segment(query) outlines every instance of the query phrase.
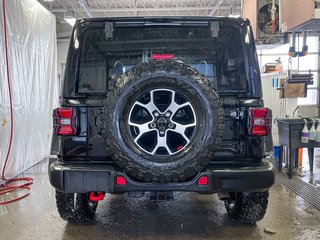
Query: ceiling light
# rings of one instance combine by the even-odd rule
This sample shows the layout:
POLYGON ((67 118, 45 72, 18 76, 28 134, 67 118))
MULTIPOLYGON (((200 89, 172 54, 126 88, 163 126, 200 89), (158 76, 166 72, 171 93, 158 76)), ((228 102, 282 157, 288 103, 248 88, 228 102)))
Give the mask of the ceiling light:
POLYGON ((74 26, 74 25, 76 21, 76 19, 74 15, 74 12, 70 11, 66 12, 64 16, 64 20, 72 26, 74 26))
POLYGON ((76 18, 74 17, 70 18, 66 18, 65 16, 64 20, 72 26, 74 26, 75 22, 76 22, 76 18))
POLYGON ((239 18, 240 16, 240 14, 230 14, 229 17, 235 18, 239 18))

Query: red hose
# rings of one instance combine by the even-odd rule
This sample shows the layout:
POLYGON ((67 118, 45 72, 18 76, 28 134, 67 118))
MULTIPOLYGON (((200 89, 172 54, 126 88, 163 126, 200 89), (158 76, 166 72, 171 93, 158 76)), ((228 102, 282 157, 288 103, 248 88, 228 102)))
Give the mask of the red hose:
POLYGON ((29 191, 22 195, 6 201, 0 202, 0 204, 5 204, 13 202, 22 199, 30 194, 30 185, 33 184, 33 179, 28 177, 16 178, 9 179, 5 178, 5 172, 11 150, 13 137, 14 122, 13 113, 13 105, 12 100, 11 83, 9 69, 8 51, 7 34, 6 17, 5 4, 5 0, 2 0, 3 17, 4 33, 5 56, 6 66, 7 78, 9 95, 10 111, 10 133, 8 149, 2 170, 1 179, 7 181, 0 186, 0 196, 12 192, 16 190, 26 189, 29 191), (26 183, 10 185, 10 183, 21 182, 21 181, 26 183))
POLYGON ((276 20, 272 20, 272 34, 275 34, 276 32, 276 20))

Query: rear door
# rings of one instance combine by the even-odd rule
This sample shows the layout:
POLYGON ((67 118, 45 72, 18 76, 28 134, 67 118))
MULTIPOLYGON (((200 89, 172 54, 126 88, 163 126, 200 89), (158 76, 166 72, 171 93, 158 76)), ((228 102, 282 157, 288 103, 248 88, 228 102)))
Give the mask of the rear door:
POLYGON ((102 127, 101 122, 102 107, 106 92, 118 79, 123 74, 131 67, 138 63, 151 60, 152 54, 172 54, 175 60, 184 62, 195 68, 209 79, 220 95, 225 111, 225 130, 221 149, 215 156, 215 160, 231 160, 244 155, 247 147, 246 138, 246 102, 252 101, 251 90, 252 86, 249 74, 247 49, 243 33, 247 31, 246 25, 231 23, 227 21, 216 24, 217 20, 214 20, 215 24, 211 25, 211 21, 203 21, 198 23, 183 21, 171 25, 167 22, 163 25, 150 23, 146 24, 135 22, 116 24, 111 25, 115 28, 111 31, 104 26, 111 26, 108 22, 102 27, 84 30, 82 38, 83 42, 81 47, 77 93, 86 96, 87 116, 87 156, 92 160, 100 161, 108 159, 108 154, 101 136, 102 127))

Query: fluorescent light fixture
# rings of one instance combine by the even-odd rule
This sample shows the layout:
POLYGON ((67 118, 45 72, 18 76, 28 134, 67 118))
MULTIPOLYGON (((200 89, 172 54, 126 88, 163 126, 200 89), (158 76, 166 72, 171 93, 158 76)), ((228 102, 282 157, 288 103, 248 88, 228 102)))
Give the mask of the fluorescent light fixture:
POLYGON ((235 18, 239 18, 240 16, 240 14, 230 14, 229 17, 235 18))
POLYGON ((64 20, 72 26, 74 26, 74 25, 76 21, 76 17, 75 19, 74 13, 73 11, 70 11, 66 12, 64 16, 64 20))
POLYGON ((75 22, 76 22, 76 18, 74 17, 65 17, 64 20, 72 26, 74 26, 75 22))

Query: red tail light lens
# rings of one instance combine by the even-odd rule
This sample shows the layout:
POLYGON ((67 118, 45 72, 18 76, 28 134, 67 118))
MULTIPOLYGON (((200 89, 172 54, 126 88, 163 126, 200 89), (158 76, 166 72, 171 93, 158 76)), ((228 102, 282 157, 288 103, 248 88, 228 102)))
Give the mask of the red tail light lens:
POLYGON ((76 135, 77 130, 76 125, 76 119, 77 115, 75 110, 72 108, 58 108, 54 110, 53 114, 53 118, 54 122, 53 125, 55 133, 55 134, 60 135, 76 135))
POLYGON ((249 110, 249 116, 248 127, 249 135, 256 136, 265 136, 269 135, 271 131, 272 121, 272 112, 270 109, 266 108, 252 108, 250 109, 249 110))
POLYGON ((58 114, 60 118, 66 119, 70 119, 72 116, 74 112, 72 108, 58 108, 56 109, 58 114))

